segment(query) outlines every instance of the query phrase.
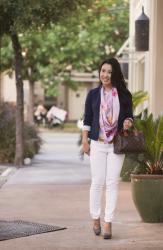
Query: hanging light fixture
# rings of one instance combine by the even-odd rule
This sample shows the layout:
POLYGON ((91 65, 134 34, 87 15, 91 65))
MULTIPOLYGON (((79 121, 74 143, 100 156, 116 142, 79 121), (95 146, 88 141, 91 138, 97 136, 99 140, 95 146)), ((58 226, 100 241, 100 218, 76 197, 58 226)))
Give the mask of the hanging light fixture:
POLYGON ((149 20, 148 16, 144 13, 144 7, 142 7, 142 13, 139 17, 135 22, 135 43, 136 51, 148 51, 149 49, 149 20))

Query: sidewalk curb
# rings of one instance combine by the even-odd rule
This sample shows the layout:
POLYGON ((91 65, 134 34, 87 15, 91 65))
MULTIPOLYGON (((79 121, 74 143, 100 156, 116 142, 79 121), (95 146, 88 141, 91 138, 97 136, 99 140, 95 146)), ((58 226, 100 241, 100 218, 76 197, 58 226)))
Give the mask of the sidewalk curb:
POLYGON ((13 166, 11 167, 7 167, 7 169, 3 171, 1 175, 0 176, 0 188, 6 183, 9 177, 10 176, 16 172, 17 168, 13 166))

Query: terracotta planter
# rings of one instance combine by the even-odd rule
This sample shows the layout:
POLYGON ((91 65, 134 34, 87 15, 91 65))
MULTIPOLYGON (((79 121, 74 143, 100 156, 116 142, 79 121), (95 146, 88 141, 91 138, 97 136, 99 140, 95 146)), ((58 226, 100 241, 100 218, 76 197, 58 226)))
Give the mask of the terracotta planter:
POLYGON ((134 203, 141 217, 144 222, 155 223, 163 222, 163 175, 136 175, 132 174, 131 177, 132 195, 134 203))

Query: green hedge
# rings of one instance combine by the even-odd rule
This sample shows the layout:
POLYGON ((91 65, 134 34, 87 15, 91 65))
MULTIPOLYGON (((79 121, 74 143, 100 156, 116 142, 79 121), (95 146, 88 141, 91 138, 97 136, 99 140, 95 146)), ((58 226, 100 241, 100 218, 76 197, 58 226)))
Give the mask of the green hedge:
POLYGON ((131 180, 130 176, 131 172, 132 174, 134 170, 137 166, 137 162, 133 160, 130 156, 126 155, 125 158, 121 172, 121 177, 122 181, 129 181, 131 180))
MULTIPOLYGON (((15 140, 16 142, 15 133, 15 108, 13 105, 9 104, 1 104, 0 107, 0 163, 12 163, 14 162, 15 154, 15 140)), ((32 158, 39 150, 42 143, 42 141, 38 134, 38 132, 35 126, 32 126, 25 122, 24 127, 24 133, 25 153, 24 158, 28 157, 32 158)))

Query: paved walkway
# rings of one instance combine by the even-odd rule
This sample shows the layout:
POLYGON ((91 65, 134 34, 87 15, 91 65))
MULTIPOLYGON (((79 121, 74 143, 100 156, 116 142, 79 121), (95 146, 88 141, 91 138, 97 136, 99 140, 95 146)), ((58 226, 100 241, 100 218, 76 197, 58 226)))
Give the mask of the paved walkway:
POLYGON ((68 249, 75 250, 81 249, 94 250, 94 249, 103 250, 107 249, 114 250, 137 250, 150 249, 163 250, 163 224, 156 224, 142 223, 139 216, 136 211, 131 196, 130 183, 120 183, 120 190, 115 221, 113 224, 113 240, 103 240, 102 236, 96 237, 92 232, 92 224, 89 215, 88 207, 89 201, 89 187, 90 183, 89 162, 87 157, 83 163, 78 159, 78 150, 76 143, 78 138, 78 134, 60 134, 44 133, 43 136, 45 143, 40 154, 36 156, 31 166, 27 166, 18 170, 9 176, 8 180, 2 187, 0 191, 0 219, 4 219, 8 220, 19 219, 35 222, 46 223, 61 226, 66 226, 67 230, 14 239, 0 242, 0 250, 64 250, 68 249))

